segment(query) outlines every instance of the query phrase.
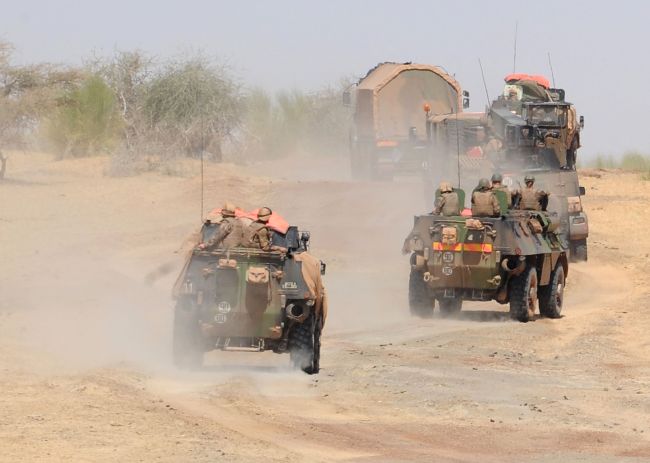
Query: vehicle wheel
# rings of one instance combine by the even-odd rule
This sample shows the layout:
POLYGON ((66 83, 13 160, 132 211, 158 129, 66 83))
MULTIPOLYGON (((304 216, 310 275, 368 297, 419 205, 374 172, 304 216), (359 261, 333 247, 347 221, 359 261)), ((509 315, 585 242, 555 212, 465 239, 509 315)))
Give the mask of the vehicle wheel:
POLYGON ((556 268, 551 275, 551 280, 548 286, 539 288, 539 304, 540 314, 549 318, 560 318, 563 304, 563 295, 565 284, 565 277, 563 265, 558 264, 556 268))
POLYGON ((430 318, 433 316, 435 300, 429 296, 426 284, 424 281, 422 272, 412 269, 409 278, 409 294, 408 292, 410 314, 422 318, 430 318))
POLYGON ((572 250, 572 255, 571 260, 575 262, 586 262, 588 259, 588 253, 586 240, 582 240, 577 242, 571 246, 572 250))
POLYGON ((538 279, 535 267, 528 267, 523 273, 518 276, 513 278, 510 283, 509 293, 510 305, 510 314, 513 319, 517 319, 521 322, 529 322, 534 316, 537 300, 538 279))
POLYGON ((463 302, 462 298, 458 297, 451 298, 444 298, 438 299, 438 301, 440 312, 443 316, 449 316, 457 313, 461 311, 463 302))
POLYGON ((296 367, 308 374, 317 374, 319 371, 320 349, 320 337, 322 326, 320 320, 317 321, 313 313, 302 323, 294 325, 289 335, 288 346, 291 363, 296 367))
POLYGON ((203 362, 203 342, 201 333, 199 327, 198 313, 195 306, 191 300, 187 299, 182 299, 177 302, 174 313, 173 336, 173 359, 174 365, 180 368, 187 368, 192 369, 201 367, 203 362))

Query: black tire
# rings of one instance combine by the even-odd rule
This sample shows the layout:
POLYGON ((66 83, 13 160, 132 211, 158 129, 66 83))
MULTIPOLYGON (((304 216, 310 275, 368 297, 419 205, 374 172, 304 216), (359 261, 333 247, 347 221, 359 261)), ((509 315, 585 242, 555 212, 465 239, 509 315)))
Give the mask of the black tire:
POLYGON ((511 279, 509 288, 510 310, 510 317, 524 323, 533 319, 537 302, 537 297, 538 281, 536 269, 533 267, 528 267, 523 273, 511 279))
POLYGON ((322 327, 322 322, 313 313, 302 323, 294 325, 289 335, 288 346, 291 363, 297 368, 308 374, 316 374, 319 372, 320 350, 320 339, 322 327))
POLYGON ((586 262, 588 259, 588 252, 586 240, 582 240, 571 244, 572 253, 571 260, 574 262, 586 262))
POLYGON ((440 312, 442 316, 448 316, 459 313, 461 311, 463 302, 462 298, 458 297, 451 298, 442 298, 438 299, 438 303, 440 312))
POLYGON ((560 318, 563 305, 563 295, 565 284, 565 276, 564 267, 559 263, 556 268, 552 273, 549 285, 540 288, 538 292, 539 296, 539 306, 540 314, 549 318, 560 318))
POLYGON ((185 299, 180 299, 175 308, 173 330, 173 359, 174 365, 180 368, 193 369, 197 369, 201 367, 203 363, 203 341, 199 326, 198 312, 191 300, 185 299))
POLYGON ((409 278, 409 290, 408 294, 409 306, 411 315, 423 318, 433 318, 435 300, 429 296, 427 287, 424 281, 422 272, 412 269, 409 278))

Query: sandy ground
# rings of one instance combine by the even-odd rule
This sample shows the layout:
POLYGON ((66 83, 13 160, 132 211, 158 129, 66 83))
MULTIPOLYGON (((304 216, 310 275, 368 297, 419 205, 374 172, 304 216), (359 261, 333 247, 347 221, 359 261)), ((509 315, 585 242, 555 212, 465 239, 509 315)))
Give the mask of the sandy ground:
POLYGON ((347 180, 345 161, 294 161, 244 167, 208 166, 206 173, 206 208, 232 198, 245 207, 269 205, 312 234, 312 251, 329 264, 325 282, 330 294, 330 318, 324 334, 321 375, 311 377, 289 369, 287 357, 273 354, 209 353, 203 372, 177 372, 170 364, 171 285, 181 264, 183 243, 200 222, 200 181, 196 175, 113 178, 105 176, 106 158, 55 162, 45 155, 12 153, 6 180, 0 187, 0 461, 188 461, 497 462, 645 462, 650 460, 650 320, 648 283, 650 238, 645 231, 650 203, 650 184, 629 173, 591 172, 582 179, 592 232, 589 263, 570 267, 563 319, 520 324, 509 320, 504 307, 491 303, 468 305, 457 319, 411 319, 405 302, 409 259, 400 255, 401 243, 424 204, 420 185, 402 178, 392 183, 354 183, 347 180))

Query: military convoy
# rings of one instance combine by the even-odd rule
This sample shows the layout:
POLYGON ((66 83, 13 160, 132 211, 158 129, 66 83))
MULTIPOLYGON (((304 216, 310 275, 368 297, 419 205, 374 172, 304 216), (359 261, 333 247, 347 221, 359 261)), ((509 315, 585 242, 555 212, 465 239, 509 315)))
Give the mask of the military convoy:
MULTIPOLYGON (((327 300, 321 277, 325 272, 325 265, 308 252, 309 232, 300 232, 294 225, 282 230, 271 230, 271 250, 265 251, 249 247, 239 247, 208 249, 198 247, 192 249, 174 288, 175 306, 173 332, 173 362, 180 367, 200 367, 205 353, 214 349, 258 352, 268 350, 278 353, 288 352, 293 365, 309 374, 319 373, 321 333, 327 316, 327 300)), ((218 221, 207 220, 201 230, 200 242, 205 243, 219 230, 218 221)))
MULTIPOLYGON (((344 103, 355 106, 354 123, 350 139, 352 175, 358 178, 379 178, 399 172, 422 172, 427 186, 446 178, 459 178, 458 189, 445 182, 445 193, 456 193, 458 213, 446 215, 427 214, 415 217, 413 229, 404 243, 403 252, 410 253, 409 304, 412 315, 431 317, 436 304, 444 316, 462 311, 463 301, 493 301, 509 305, 511 317, 524 323, 533 319, 538 307, 540 315, 551 318, 561 317, 569 260, 587 260, 588 221, 580 200, 585 190, 579 186, 575 166, 583 119, 577 120, 575 108, 564 100, 564 89, 552 89, 544 77, 515 74, 507 76, 504 92, 486 113, 462 112, 469 106, 468 95, 452 77, 438 67, 408 63, 381 63, 358 82, 354 94, 345 92, 344 103), (466 198, 459 181, 472 182, 500 171, 504 186, 514 189, 517 176, 535 174, 539 187, 551 194, 541 210, 518 210, 508 201, 507 190, 495 190, 491 199, 494 217, 473 216, 463 209, 466 198), (426 119, 418 111, 423 100, 426 119)), ((199 367, 206 352, 216 349, 229 350, 288 352, 293 365, 309 374, 319 373, 321 333, 327 316, 327 300, 321 277, 326 266, 308 252, 309 235, 293 226, 269 227, 270 235, 259 248, 247 243, 210 246, 224 221, 206 220, 200 232, 199 245, 191 250, 174 287, 173 359, 179 367, 199 367)))
MULTIPOLYGON (((442 315, 460 312, 464 301, 496 301, 501 304, 509 303, 511 317, 522 322, 532 321, 538 305, 540 315, 551 318, 560 318, 563 304, 565 281, 568 274, 568 255, 556 232, 558 224, 555 216, 542 211, 508 210, 504 193, 496 192, 501 208, 501 217, 442 216, 429 214, 415 217, 413 229, 405 241, 403 251, 411 254, 408 298, 411 314, 422 317, 432 316, 436 302, 442 315)), ((457 190, 460 197, 464 199, 464 192, 457 190)))

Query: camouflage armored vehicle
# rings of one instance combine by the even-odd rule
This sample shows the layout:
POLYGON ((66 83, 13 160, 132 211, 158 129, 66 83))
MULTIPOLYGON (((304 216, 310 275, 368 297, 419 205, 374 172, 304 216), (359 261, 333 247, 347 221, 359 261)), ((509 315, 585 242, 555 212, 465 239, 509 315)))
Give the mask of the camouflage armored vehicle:
POLYGON ((420 174, 427 143, 425 123, 421 111, 424 106, 430 116, 460 112, 469 105, 469 94, 462 91, 458 82, 439 67, 421 64, 385 62, 371 69, 356 85, 352 91, 346 91, 343 96, 343 103, 354 108, 353 122, 350 137, 350 158, 352 175, 356 178, 391 178, 395 173, 410 174, 420 174))
MULTIPOLYGON (((564 286, 568 271, 568 261, 565 249, 555 232, 557 224, 546 212, 510 210, 500 217, 478 217, 426 215, 415 217, 414 227, 404 244, 404 253, 411 253, 411 270, 409 280, 409 302, 411 313, 423 317, 432 317, 436 300, 443 315, 459 312, 464 301, 487 301, 494 300, 501 304, 509 303, 511 317, 525 323, 532 319, 538 305, 540 315, 552 318, 559 318, 562 310, 564 286)), ((503 212, 505 196, 499 198, 503 212)))
POLYGON ((588 261, 588 253, 587 240, 589 233, 589 224, 588 217, 583 208, 582 199, 586 192, 584 187, 580 186, 577 172, 573 170, 540 168, 541 169, 529 169, 523 172, 511 171, 507 169, 503 169, 503 184, 514 190, 522 188, 518 179, 525 175, 532 175, 536 178, 535 186, 549 193, 547 211, 557 218, 558 226, 555 232, 561 240, 564 246, 568 248, 570 260, 574 262, 588 261))
MULTIPOLYGON (((174 288, 175 305, 173 335, 173 357, 176 365, 182 367, 199 367, 202 363, 204 353, 215 349, 259 352, 269 350, 278 353, 288 352, 293 365, 312 375, 319 372, 321 334, 327 314, 327 301, 321 278, 326 266, 308 252, 309 232, 299 232, 295 226, 288 226, 284 233, 272 230, 271 252, 247 247, 220 248, 208 250, 197 247, 192 250, 174 288)), ((217 232, 219 225, 208 220, 202 227, 200 241, 205 243, 217 232)))

